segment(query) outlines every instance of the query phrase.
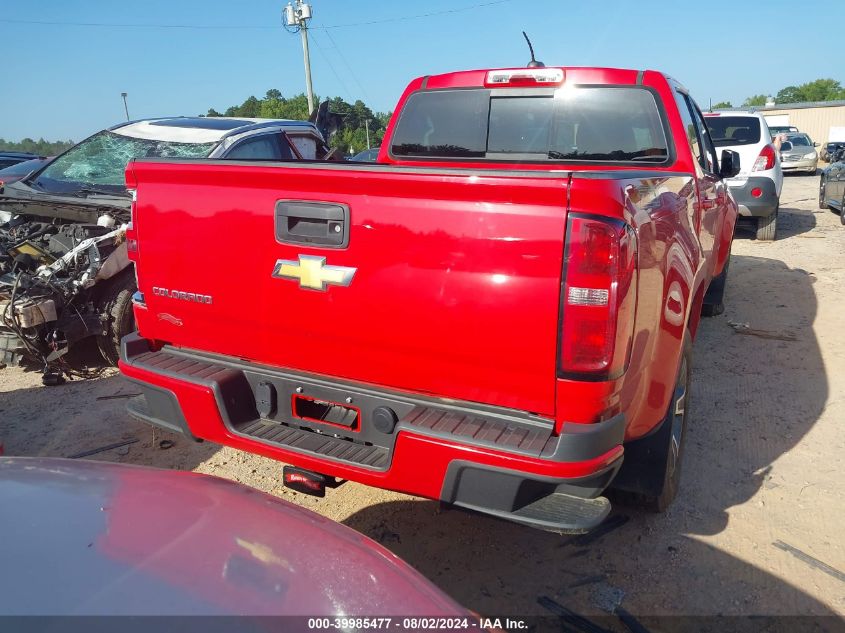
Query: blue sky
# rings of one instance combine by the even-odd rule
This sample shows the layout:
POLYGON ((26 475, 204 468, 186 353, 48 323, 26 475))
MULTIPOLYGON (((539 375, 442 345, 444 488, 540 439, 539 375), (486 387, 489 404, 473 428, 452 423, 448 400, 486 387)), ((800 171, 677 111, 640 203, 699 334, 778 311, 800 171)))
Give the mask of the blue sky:
MULTIPOLYGON (((663 0, 430 0, 422 2, 375 0, 312 0, 312 68, 315 91, 320 95, 363 100, 375 110, 390 111, 407 82, 415 76, 461 69, 524 65, 529 56, 520 30, 529 31, 539 59, 550 65, 613 66, 664 70, 684 83, 703 107, 712 101, 731 100, 736 106, 750 94, 774 94, 782 87, 828 76, 845 83, 845 71, 835 47, 823 45, 819 36, 826 25, 842 24, 845 13, 843 0, 818 0, 805 9, 796 0, 759 2, 663 0), (447 11, 439 15, 411 17, 447 11)), ((276 87, 286 96, 305 91, 300 38, 281 29, 282 0, 144 0, 138 3, 109 0, 1 0, 0 28, 5 70, 0 93, 0 137, 17 141, 23 137, 79 140, 124 118, 121 92, 127 91, 131 118, 205 113, 210 106, 220 110, 276 87), (190 25, 207 28, 164 28, 160 25, 190 25), (103 23, 111 26, 81 26, 68 23, 103 23)))

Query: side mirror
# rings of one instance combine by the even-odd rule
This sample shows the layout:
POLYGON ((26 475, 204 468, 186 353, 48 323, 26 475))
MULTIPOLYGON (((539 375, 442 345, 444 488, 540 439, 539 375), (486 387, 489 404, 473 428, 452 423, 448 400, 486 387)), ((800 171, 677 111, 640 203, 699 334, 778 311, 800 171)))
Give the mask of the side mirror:
POLYGON ((725 179, 735 177, 740 171, 740 156, 738 152, 731 150, 723 150, 721 156, 719 173, 720 177, 725 179))
POLYGON ((818 142, 814 142, 813 145, 815 147, 819 147, 820 145, 820 143, 818 142))

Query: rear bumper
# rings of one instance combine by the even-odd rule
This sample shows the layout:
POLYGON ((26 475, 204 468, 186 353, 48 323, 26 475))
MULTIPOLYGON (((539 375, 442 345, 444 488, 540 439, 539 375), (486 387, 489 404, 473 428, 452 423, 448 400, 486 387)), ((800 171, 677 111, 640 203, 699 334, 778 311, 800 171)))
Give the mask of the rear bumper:
POLYGON ((793 171, 815 171, 817 168, 819 158, 813 159, 801 159, 797 161, 782 161, 781 164, 782 171, 786 172, 793 171))
POLYGON ((139 419, 189 436, 231 446, 335 477, 443 501, 542 528, 570 532, 586 531, 602 521, 610 506, 600 495, 621 467, 625 421, 621 415, 596 424, 564 424, 562 434, 553 436, 551 422, 509 410, 398 393, 250 364, 238 360, 165 347, 160 352, 151 352, 145 340, 134 334, 123 339, 120 370, 142 390, 143 399, 129 404, 129 412, 139 419), (309 398, 322 402, 347 403, 358 412, 358 428, 344 428, 294 416, 291 397, 309 398), (395 413, 393 430, 374 428, 374 411, 388 407, 395 413), (275 404, 257 413, 256 393, 265 399, 269 389, 275 404))
POLYGON ((730 186, 730 191, 738 205, 740 217, 766 217, 774 213, 778 207, 779 198, 774 181, 770 178, 760 177, 749 177, 743 186, 730 186), (752 196, 752 191, 756 189, 760 190, 760 196, 752 196))

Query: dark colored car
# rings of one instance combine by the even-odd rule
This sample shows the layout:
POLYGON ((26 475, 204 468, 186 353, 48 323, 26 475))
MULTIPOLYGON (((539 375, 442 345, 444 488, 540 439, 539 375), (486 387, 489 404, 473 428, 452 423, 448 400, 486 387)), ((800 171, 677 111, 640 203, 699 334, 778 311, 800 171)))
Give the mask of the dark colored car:
POLYGON ((83 339, 94 338, 106 362, 117 363, 120 338, 134 329, 131 302, 135 279, 123 234, 129 222, 132 193, 125 187, 124 170, 130 157, 209 158, 236 161, 291 161, 325 159, 333 153, 315 122, 285 120, 219 117, 166 117, 122 123, 87 138, 39 168, 0 188, 0 362, 16 364, 26 359, 45 367, 45 385, 55 382, 54 373, 68 371, 62 356, 83 339))
POLYGON ((845 226, 845 147, 831 154, 831 164, 822 170, 820 178, 819 193, 819 209, 832 209, 839 212, 841 222, 845 226))
POLYGON ((819 153, 820 159, 826 162, 832 162, 833 157, 838 150, 845 149, 845 142, 839 141, 841 142, 828 142, 822 147, 819 153))
POLYGON ((357 162, 376 162, 379 152, 379 148, 371 148, 358 153, 349 160, 357 162))
POLYGON ((47 157, 40 157, 20 162, 10 166, 0 169, 0 187, 22 179, 43 165, 51 159, 47 157))
POLYGON ((4 152, 0 151, 0 169, 4 169, 7 167, 29 160, 39 158, 39 156, 35 154, 23 152, 4 152))
MULTIPOLYGON (((467 628, 478 629, 471 613, 459 605, 398 557, 362 534, 308 510, 236 483, 205 475, 100 462, 54 458, 0 457, 0 616, 137 615, 284 615, 301 617, 264 629, 239 621, 240 630, 301 630, 329 627, 329 623, 307 626, 309 616, 393 618, 395 629, 414 616, 441 616, 466 620, 467 628)), ((342 630, 361 630, 365 625, 347 624, 342 630)))

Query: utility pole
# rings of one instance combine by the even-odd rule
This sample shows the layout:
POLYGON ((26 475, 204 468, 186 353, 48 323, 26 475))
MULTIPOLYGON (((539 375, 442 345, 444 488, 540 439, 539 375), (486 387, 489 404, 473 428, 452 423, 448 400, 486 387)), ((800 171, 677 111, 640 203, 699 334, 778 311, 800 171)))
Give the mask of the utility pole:
POLYGON ((307 23, 312 17, 312 12, 310 4, 303 2, 303 0, 295 0, 295 5, 289 2, 284 10, 284 19, 286 27, 294 27, 299 30, 302 40, 307 96, 308 102, 309 116, 314 112, 314 104, 310 65, 310 57, 307 32, 308 28, 307 23))
POLYGON ((369 125, 370 119, 366 119, 365 122, 366 135, 367 149, 371 149, 370 148, 369 125))
POLYGON ((127 98, 128 94, 126 92, 122 92, 121 95, 122 99, 123 99, 126 117, 127 122, 128 121, 130 120, 128 112, 127 98))

